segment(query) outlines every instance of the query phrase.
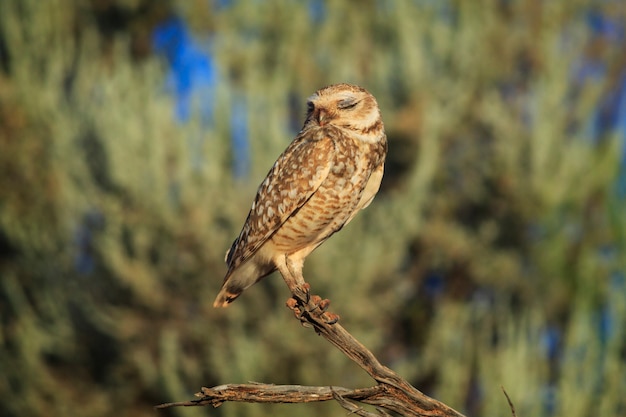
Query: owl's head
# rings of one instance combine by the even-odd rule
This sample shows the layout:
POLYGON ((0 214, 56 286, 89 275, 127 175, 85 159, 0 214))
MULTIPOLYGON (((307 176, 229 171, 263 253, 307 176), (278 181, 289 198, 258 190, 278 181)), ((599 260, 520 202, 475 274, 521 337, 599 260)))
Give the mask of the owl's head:
POLYGON ((374 143, 384 130, 381 115, 375 97, 362 87, 349 84, 335 84, 323 88, 314 93, 307 101, 307 116, 305 125, 312 124, 322 127, 330 125, 348 131, 366 141, 374 143))

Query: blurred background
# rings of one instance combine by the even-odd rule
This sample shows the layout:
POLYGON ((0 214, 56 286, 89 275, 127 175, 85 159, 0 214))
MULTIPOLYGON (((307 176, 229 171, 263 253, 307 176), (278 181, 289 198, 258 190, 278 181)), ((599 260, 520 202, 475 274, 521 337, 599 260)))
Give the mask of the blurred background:
POLYGON ((471 416, 511 415, 500 387, 505 386, 520 416, 626 416, 626 5, 623 1, 457 0, 369 1, 101 0, 1 0, 0 11, 0 416, 345 416, 338 404, 266 405, 228 403, 219 408, 152 410, 153 404, 190 399, 201 386, 258 381, 282 384, 372 386, 368 376, 312 331, 303 329, 284 305, 289 293, 276 274, 251 288, 226 311, 210 307, 225 274, 224 254, 241 228, 259 182, 303 124, 306 98, 320 87, 337 82, 360 83, 378 98, 389 139, 389 153, 383 187, 371 206, 307 259, 305 275, 316 293, 331 299, 342 324, 382 360, 422 391, 471 416))

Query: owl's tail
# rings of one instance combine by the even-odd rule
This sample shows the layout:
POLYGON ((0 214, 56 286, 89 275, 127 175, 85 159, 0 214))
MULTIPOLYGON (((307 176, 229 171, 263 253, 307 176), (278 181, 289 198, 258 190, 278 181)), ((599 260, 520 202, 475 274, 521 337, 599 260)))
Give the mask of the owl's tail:
POLYGON ((238 293, 234 293, 229 291, 225 286, 223 286, 215 300, 213 304, 214 308, 226 307, 240 295, 242 291, 238 293))
POLYGON ((274 266, 269 264, 259 265, 254 258, 240 265, 226 276, 224 283, 213 304, 214 308, 227 307, 233 301, 240 296, 242 292, 275 270, 274 266))

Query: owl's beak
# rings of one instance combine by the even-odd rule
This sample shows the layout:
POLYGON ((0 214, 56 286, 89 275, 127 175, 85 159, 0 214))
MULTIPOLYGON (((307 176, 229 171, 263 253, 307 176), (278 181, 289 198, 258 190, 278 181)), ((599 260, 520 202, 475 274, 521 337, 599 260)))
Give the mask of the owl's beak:
POLYGON ((318 123, 320 126, 324 126, 326 124, 327 112, 321 109, 318 111, 317 118, 318 123))

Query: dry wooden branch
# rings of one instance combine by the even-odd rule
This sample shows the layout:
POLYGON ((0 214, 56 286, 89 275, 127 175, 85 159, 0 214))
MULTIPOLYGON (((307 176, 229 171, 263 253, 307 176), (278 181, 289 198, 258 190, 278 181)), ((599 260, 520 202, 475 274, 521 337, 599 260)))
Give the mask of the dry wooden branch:
POLYGON ((385 387, 379 386, 353 390, 341 387, 323 387, 292 385, 280 385, 257 383, 249 384, 227 384, 209 388, 203 387, 197 395, 198 399, 193 400, 159 405, 157 408, 166 408, 174 406, 199 406, 210 405, 217 407, 223 403, 229 401, 263 403, 302 403, 334 400, 336 395, 346 399, 351 399, 373 404, 376 398, 383 393, 385 387))
POLYGON ((156 408, 166 408, 176 406, 198 406, 211 405, 216 407, 227 401, 249 402, 296 403, 335 400, 343 407, 356 415, 371 417, 377 414, 362 409, 351 401, 377 406, 380 415, 386 415, 385 410, 394 412, 404 416, 422 416, 463 417, 462 414, 440 402, 427 396, 412 386, 393 371, 380 363, 374 355, 340 325, 329 320, 330 313, 324 312, 320 305, 327 306, 326 302, 320 304, 320 297, 309 297, 305 289, 298 289, 297 293, 293 294, 295 302, 288 304, 302 323, 312 328, 368 373, 378 384, 374 387, 358 389, 351 389, 340 387, 318 387, 291 385, 249 384, 231 384, 202 389, 195 400, 163 404, 156 408))

